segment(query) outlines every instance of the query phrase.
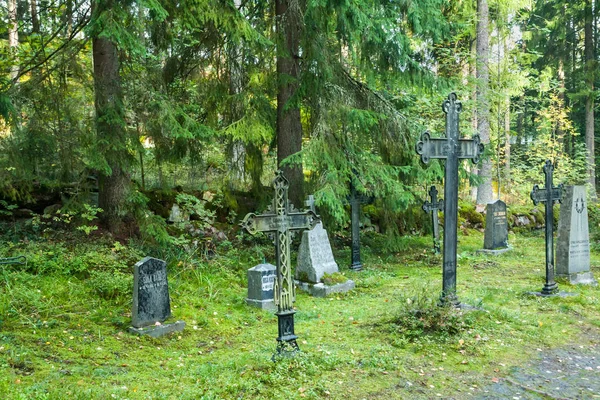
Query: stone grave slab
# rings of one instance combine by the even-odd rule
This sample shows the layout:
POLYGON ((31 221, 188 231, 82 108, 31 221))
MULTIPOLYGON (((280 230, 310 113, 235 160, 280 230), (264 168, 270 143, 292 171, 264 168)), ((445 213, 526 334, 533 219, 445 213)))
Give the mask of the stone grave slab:
POLYGON ((559 221, 556 254, 556 272, 557 276, 566 278, 573 284, 597 284, 590 269, 590 247, 586 190, 586 186, 567 186, 561 207, 559 221))
POLYGON ((508 244, 508 233, 507 206, 502 200, 497 200, 487 204, 486 215, 486 226, 484 236, 484 248, 477 251, 477 252, 488 254, 497 255, 511 250, 508 244))
POLYGON ((276 277, 276 268, 273 264, 263 263, 251 268, 247 271, 248 283, 248 296, 246 299, 246 303, 251 306, 267 310, 271 310, 273 311, 277 309, 274 302, 274 284, 276 277))
MULTIPOLYGON (((334 258, 327 232, 324 228, 322 222, 319 222, 311 231, 304 231, 299 249, 295 274, 295 282, 298 287, 316 297, 324 297, 332 293, 346 292, 354 288, 354 281, 348 280, 345 282, 333 285, 327 285, 321 281, 325 274, 332 274, 339 273, 339 268, 334 258)), ((310 195, 306 203, 314 212, 314 201, 313 196, 310 195)))
POLYGON ((170 324, 163 324, 164 321, 171 316, 170 301, 167 276, 166 263, 165 261, 150 257, 147 257, 135 264, 134 271, 133 305, 132 310, 132 327, 130 327, 130 332, 138 334, 146 334, 154 337, 158 337, 172 332, 184 330, 185 322, 180 321, 170 324))

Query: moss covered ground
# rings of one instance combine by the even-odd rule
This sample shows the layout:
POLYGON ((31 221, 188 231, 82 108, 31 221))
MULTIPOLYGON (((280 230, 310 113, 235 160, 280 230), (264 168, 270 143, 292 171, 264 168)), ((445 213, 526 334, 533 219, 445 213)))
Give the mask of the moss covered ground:
MULTIPOLYGON (((267 242, 253 244, 226 243, 217 248, 217 257, 207 260, 192 252, 174 252, 167 255, 173 317, 188 323, 183 333, 155 339, 128 334, 131 302, 131 266, 146 253, 101 237, 73 242, 34 238, 0 243, 0 256, 27 254, 28 265, 0 265, 0 399, 10 399, 376 399, 485 398, 493 388, 490 384, 510 378, 512 371, 545 352, 576 344, 598 343, 600 336, 600 295, 598 287, 571 286, 562 281, 561 289, 578 294, 567 298, 537 298, 526 292, 541 289, 544 279, 544 248, 543 231, 509 236, 513 250, 498 257, 475 254, 484 241, 481 233, 470 229, 459 236, 458 294, 462 301, 481 309, 468 312, 441 309, 435 305, 441 289, 441 257, 431 254, 429 237, 407 236, 401 239, 399 253, 381 253, 378 236, 364 238, 363 272, 348 271, 350 252, 347 247, 333 246, 343 274, 357 283, 354 292, 318 299, 299 292, 297 298, 296 331, 301 352, 294 357, 271 360, 276 344, 276 317, 269 312, 247 307, 244 301, 247 269, 261 262, 263 254, 271 254, 267 242)), ((596 247, 592 255, 592 271, 600 278, 600 256, 596 247)))

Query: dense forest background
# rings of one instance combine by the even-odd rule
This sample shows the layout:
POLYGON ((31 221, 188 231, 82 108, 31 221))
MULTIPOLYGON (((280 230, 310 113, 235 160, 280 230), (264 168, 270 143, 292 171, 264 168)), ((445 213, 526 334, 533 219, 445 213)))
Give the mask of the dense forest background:
POLYGON ((204 229, 216 222, 237 224, 245 212, 259 210, 270 198, 267 187, 280 165, 291 183, 290 199, 300 208, 305 194, 314 193, 319 210, 330 226, 342 227, 348 223, 347 198, 351 181, 360 193, 376 198, 371 212, 378 215, 378 228, 392 235, 418 229, 420 204, 429 186, 443 182, 443 162, 422 166, 413 146, 426 128, 436 137, 444 134, 443 100, 454 91, 462 102, 461 135, 479 134, 486 145, 486 157, 477 167, 464 162, 460 197, 483 205, 499 196, 510 204, 526 204, 533 183, 543 183, 541 167, 547 158, 556 161, 555 182, 588 185, 591 200, 596 198, 596 119, 599 1, 451 0, 278 0, 272 1, 238 0, 129 1, 109 0, 3 0, 0 4, 0 213, 9 218, 28 215, 38 227, 77 220, 80 229, 89 234, 98 227, 123 236, 137 235, 162 244, 178 240, 165 224, 174 201, 204 229))

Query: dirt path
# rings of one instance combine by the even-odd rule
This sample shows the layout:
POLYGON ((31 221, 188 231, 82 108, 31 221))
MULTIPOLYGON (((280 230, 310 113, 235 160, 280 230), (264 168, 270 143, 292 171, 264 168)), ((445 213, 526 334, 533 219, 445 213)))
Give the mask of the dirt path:
POLYGON ((491 385, 483 390, 487 392, 475 397, 479 399, 512 399, 516 400, 527 399, 600 399, 600 341, 596 340, 582 345, 572 345, 564 348, 541 352, 539 358, 531 360, 528 364, 522 367, 515 367, 509 377, 500 378, 498 382, 491 385))

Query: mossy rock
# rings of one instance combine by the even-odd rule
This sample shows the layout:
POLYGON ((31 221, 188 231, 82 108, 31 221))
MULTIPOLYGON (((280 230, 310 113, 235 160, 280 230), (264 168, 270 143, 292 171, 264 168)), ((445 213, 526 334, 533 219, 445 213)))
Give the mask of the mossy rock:
POLYGON ((485 220, 483 215, 476 211, 475 205, 465 202, 459 202, 459 219, 464 219, 464 221, 469 223, 472 227, 479 224, 483 225, 485 220))
POLYGON ((348 280, 344 275, 339 272, 336 272, 331 274, 325 273, 324 273, 321 279, 322 282, 326 285, 330 286, 347 282, 348 280))

